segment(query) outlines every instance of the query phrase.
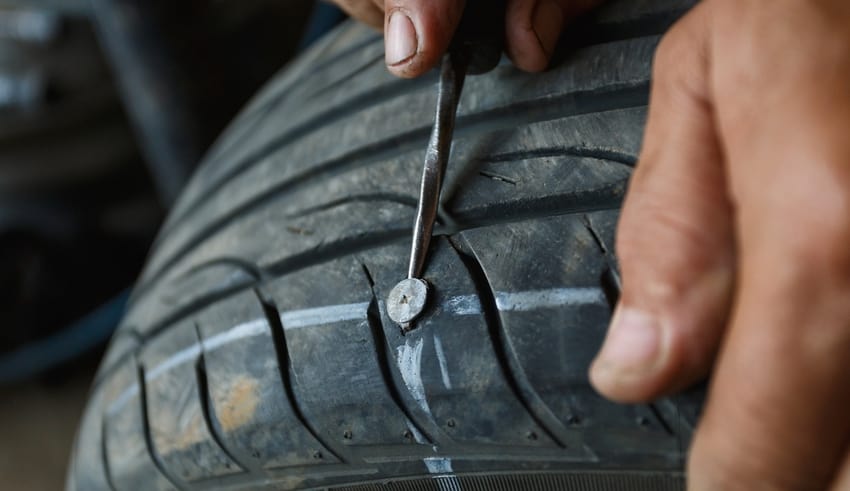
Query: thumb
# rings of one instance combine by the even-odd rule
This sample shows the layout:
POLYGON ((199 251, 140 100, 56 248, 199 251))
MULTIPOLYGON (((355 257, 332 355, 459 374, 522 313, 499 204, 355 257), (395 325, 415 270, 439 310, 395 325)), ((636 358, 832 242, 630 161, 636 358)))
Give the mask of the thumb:
POLYGON ((708 99, 706 55, 699 24, 689 22, 692 12, 664 38, 656 53, 649 115, 641 159, 631 183, 619 224, 617 246, 623 278, 623 291, 605 342, 591 369, 591 382, 604 396, 623 402, 640 402, 688 385, 706 375, 715 356, 728 314, 733 284, 734 255, 731 208, 727 195, 722 157, 708 99))
POLYGON ((434 67, 448 47, 463 12, 465 0, 385 0, 385 61, 389 70, 395 75, 407 78, 417 77, 434 67))

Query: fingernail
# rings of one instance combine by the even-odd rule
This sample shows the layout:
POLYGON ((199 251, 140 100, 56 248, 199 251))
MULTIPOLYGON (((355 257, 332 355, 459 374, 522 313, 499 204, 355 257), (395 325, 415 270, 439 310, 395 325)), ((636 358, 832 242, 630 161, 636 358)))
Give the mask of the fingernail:
POLYGON ((417 35, 413 24, 410 18, 401 11, 394 11, 391 15, 387 26, 386 37, 385 56, 386 64, 391 66, 404 62, 417 53, 417 35))
POLYGON ((661 352, 662 333, 660 325, 654 317, 636 309, 618 306, 610 326, 608 335, 601 351, 595 363, 595 370, 607 372, 617 375, 622 374, 630 375, 644 373, 654 368, 661 352))
POLYGON ((564 17, 562 9, 557 3, 550 0, 540 0, 536 6, 533 13, 532 22, 533 28, 542 49, 547 56, 551 55, 560 36, 563 25, 564 17))

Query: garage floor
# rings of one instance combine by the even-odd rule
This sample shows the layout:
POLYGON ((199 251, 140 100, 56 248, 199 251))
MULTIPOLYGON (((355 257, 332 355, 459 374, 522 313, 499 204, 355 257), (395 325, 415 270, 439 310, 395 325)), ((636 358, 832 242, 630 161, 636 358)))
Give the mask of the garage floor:
POLYGON ((62 381, 39 381, 17 386, 0 388, 0 480, 4 489, 27 491, 51 491, 63 489, 66 469, 77 424, 85 404, 93 369, 75 370, 69 378, 63 377, 62 381))

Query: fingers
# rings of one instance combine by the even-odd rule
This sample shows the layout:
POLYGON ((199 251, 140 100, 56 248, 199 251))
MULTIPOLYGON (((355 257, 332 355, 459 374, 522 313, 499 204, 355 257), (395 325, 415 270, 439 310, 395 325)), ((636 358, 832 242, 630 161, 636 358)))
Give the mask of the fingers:
POLYGON ((384 31, 385 37, 385 61, 389 71, 400 77, 411 78, 421 75, 434 67, 447 49, 462 14, 465 0, 332 0, 351 16, 371 26, 384 31))
POLYGON ((386 0, 385 40, 386 46, 385 60, 388 68, 395 75, 407 78, 419 76, 434 67, 448 48, 464 8, 465 0, 386 0))
POLYGON ((741 282, 740 305, 713 378, 710 396, 694 440, 688 468, 691 491, 730 490, 827 490, 847 448, 848 424, 847 409, 850 405, 847 362, 850 357, 850 343, 846 334, 850 317, 847 292, 839 300, 831 288, 818 288, 816 282, 798 278, 777 282, 776 267, 791 258, 766 255, 758 267, 748 268, 741 282))
MULTIPOLYGON (((344 10, 352 16, 376 28, 383 28, 385 35, 385 59, 388 69, 397 76, 408 78, 419 76, 434 67, 448 47, 463 12, 465 0, 333 0, 344 10)), ((506 16, 506 51, 517 67, 527 71, 540 71, 546 68, 565 23, 574 16, 602 2, 602 0, 508 0, 506 16)))
MULTIPOLYGON (((385 32, 387 45, 386 62, 391 72, 401 77, 415 77, 431 69, 448 47, 463 11, 464 0, 386 0, 387 19, 385 32)), ((506 15, 506 51, 518 68, 529 71, 545 70, 566 21, 593 6, 599 4, 603 0, 508 0, 506 15)))
POLYGON ((382 29, 384 24, 384 17, 382 5, 378 5, 374 0, 333 0, 336 4, 350 16, 377 29, 382 29))
POLYGON ((625 202, 618 231, 617 247, 623 278, 623 291, 606 340, 591 370, 591 381, 602 394, 617 401, 630 402, 643 401, 685 386, 706 375, 715 355, 728 312, 733 281, 734 253, 731 209, 726 189, 722 154, 707 101, 705 37, 700 23, 685 19, 667 35, 657 53, 649 116, 643 150, 625 202))
POLYGON ((732 47, 758 47, 760 40, 771 39, 769 46, 758 49, 758 58, 730 57, 734 64, 716 65, 716 87, 719 95, 716 114, 723 136, 735 203, 740 265, 736 306, 713 377, 707 404, 690 454, 689 471, 692 490, 822 490, 844 479, 850 446, 850 281, 850 174, 850 143, 845 134, 850 122, 850 93, 845 89, 850 78, 850 36, 845 29, 850 17, 846 2, 833 3, 833 11, 812 9, 808 3, 780 2, 766 10, 761 2, 740 2, 722 18, 723 30, 716 33, 718 53, 736 53, 732 47), (768 61, 782 56, 782 64, 768 61))
POLYGON ((513 63, 520 69, 533 72, 545 70, 566 22, 574 16, 601 2, 601 0, 508 0, 506 16, 506 50, 513 63))
MULTIPOLYGON (((711 393, 693 443, 688 467, 692 491, 721 489, 798 490, 825 490, 846 457, 850 432, 850 370, 846 361, 850 358, 850 252, 842 241, 850 239, 850 229, 846 217, 836 218, 835 199, 849 200, 847 179, 838 189, 832 176, 790 171, 799 155, 776 155, 770 161, 779 168, 788 169, 788 180, 806 179, 818 191, 801 202, 794 198, 799 186, 785 187, 785 199, 795 205, 784 208, 774 203, 775 217, 761 215, 760 225, 753 224, 742 209, 741 268, 737 307, 712 380, 711 393)), ((778 186, 776 180, 764 178, 764 186, 778 186)), ((850 158, 849 150, 841 162, 850 158)), ((752 206, 744 201, 741 208, 752 206)))

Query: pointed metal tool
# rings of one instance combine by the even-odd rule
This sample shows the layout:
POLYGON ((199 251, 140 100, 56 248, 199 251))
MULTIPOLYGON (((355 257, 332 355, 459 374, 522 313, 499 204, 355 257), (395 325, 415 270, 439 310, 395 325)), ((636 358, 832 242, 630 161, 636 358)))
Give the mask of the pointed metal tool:
POLYGON ((498 65, 502 53, 504 22, 504 2, 489 0, 468 0, 464 14, 449 50, 443 57, 440 70, 435 121, 426 152, 412 242, 407 278, 396 285, 387 298, 387 310, 389 317, 406 331, 412 329, 414 320, 426 309, 430 286, 422 277, 440 202, 442 184, 450 154, 458 104, 467 72, 476 74, 488 72, 498 65))

